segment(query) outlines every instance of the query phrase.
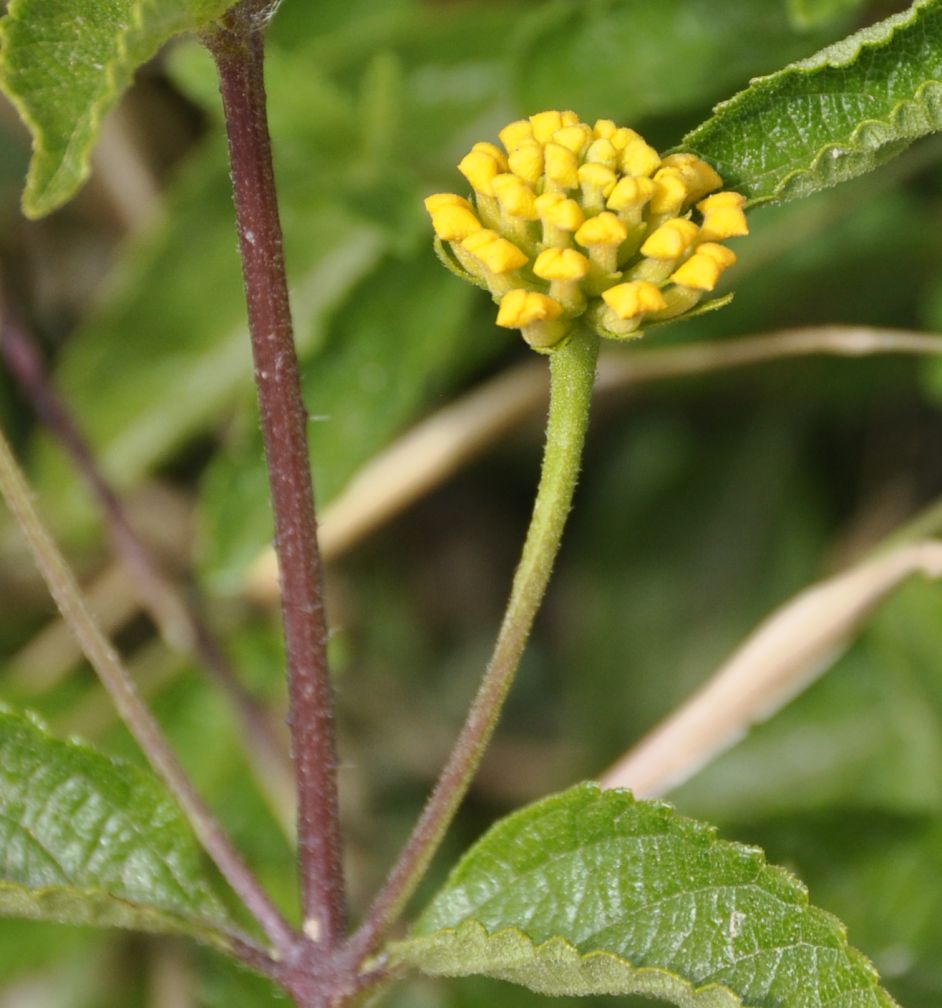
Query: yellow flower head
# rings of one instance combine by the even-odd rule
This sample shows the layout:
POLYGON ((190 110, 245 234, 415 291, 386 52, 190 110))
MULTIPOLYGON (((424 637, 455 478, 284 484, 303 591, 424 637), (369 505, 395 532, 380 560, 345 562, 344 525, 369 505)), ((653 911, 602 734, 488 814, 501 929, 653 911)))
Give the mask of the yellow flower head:
POLYGON ((717 305, 717 301, 700 304, 705 293, 713 290, 736 257, 722 242, 747 233, 743 195, 722 189, 722 180, 714 168, 691 152, 660 156, 637 132, 604 119, 587 125, 572 111, 545 111, 509 124, 499 132, 500 146, 486 142, 476 143, 458 166, 472 189, 468 199, 454 194, 436 194, 426 199, 442 260, 456 273, 488 289, 499 305, 498 325, 519 329, 533 348, 547 352, 566 341, 577 319, 609 338, 637 335, 644 326, 717 305))

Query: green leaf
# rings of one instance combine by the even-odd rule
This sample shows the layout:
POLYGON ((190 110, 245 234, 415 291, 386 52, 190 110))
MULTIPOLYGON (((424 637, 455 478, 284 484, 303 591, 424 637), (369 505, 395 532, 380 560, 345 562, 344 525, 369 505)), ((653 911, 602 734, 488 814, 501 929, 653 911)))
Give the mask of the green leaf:
POLYGON ((802 197, 869 171, 903 151, 912 141, 941 128, 942 117, 942 1, 925 0, 909 10, 860 31, 810 57, 753 82, 747 89, 717 107, 714 116, 686 136, 682 145, 707 158, 716 166, 727 186, 746 194, 753 203, 802 197))
POLYGON ((836 1005, 876 1008, 895 1004, 880 986, 873 966, 848 944, 839 920, 809 904, 806 889, 785 870, 767 865, 759 850, 717 839, 711 827, 680 816, 667 804, 635 801, 627 791, 602 792, 597 785, 583 784, 526 808, 497 824, 462 860, 416 925, 413 937, 392 947, 393 960, 439 975, 481 974, 514 981, 546 994, 642 994, 660 997, 684 1008, 821 1008, 836 1005))
POLYGON ((12 0, 0 27, 0 89, 8 95, 33 135, 34 150, 23 200, 24 213, 35 218, 47 214, 71 198, 90 173, 90 157, 105 116, 127 87, 136 69, 153 56, 170 37, 206 26, 232 6, 233 0, 87 0, 75 0, 65 5, 59 0, 12 0))
POLYGON ((32 720, 0 710, 0 914, 64 923, 131 928, 145 931, 185 933, 225 949, 230 925, 200 866, 200 852, 175 803, 154 776, 78 744, 54 739, 32 720))

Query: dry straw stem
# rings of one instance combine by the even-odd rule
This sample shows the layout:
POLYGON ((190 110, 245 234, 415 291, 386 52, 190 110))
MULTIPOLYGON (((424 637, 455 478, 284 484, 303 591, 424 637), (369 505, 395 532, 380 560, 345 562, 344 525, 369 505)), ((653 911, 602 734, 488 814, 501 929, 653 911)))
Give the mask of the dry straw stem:
MULTIPOLYGON (((534 361, 503 373, 421 422, 359 470, 341 495, 321 515, 320 549, 325 560, 335 559, 445 480, 524 420, 545 409, 546 391, 540 362, 534 361)), ((942 356, 942 337, 919 332, 864 327, 832 326, 786 330, 723 342, 712 342, 648 351, 622 349, 601 353, 596 395, 619 393, 638 384, 794 357, 814 355, 859 356, 887 353, 942 356)), ((277 568, 273 551, 266 548, 247 574, 246 593, 256 602, 272 605, 278 598, 277 568)))
POLYGON ((931 579, 942 579, 942 541, 930 540, 903 545, 804 590, 767 618, 700 690, 641 741, 600 778, 604 788, 628 787, 640 798, 659 797, 673 790, 746 735, 751 726, 768 719, 820 677, 841 656, 853 637, 883 601, 907 579, 918 574, 931 579))

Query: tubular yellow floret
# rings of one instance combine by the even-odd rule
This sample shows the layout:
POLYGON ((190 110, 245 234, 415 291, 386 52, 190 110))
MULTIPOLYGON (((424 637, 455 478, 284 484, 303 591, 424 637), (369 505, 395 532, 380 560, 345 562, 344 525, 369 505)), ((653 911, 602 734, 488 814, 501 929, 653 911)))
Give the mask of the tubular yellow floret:
POLYGON ((509 155, 523 140, 532 138, 533 134, 533 127, 529 120, 523 119, 509 124, 499 131, 499 137, 505 148, 509 155))
POLYGON ((605 119, 598 119, 593 126, 593 132, 596 137, 610 140, 618 128, 616 124, 613 120, 605 119))
POLYGON ((631 176, 625 176, 619 180, 609 195, 607 202, 608 208, 616 212, 641 208, 651 199, 655 190, 655 183, 650 179, 631 176))
POLYGON ((444 206, 459 206, 469 210, 473 210, 472 204, 467 199, 452 193, 436 193, 425 198, 424 203, 426 209, 430 214, 444 206))
POLYGON ((538 220, 538 215, 535 203, 536 197, 531 188, 519 177, 510 173, 496 175, 492 182, 493 192, 503 210, 512 216, 527 220, 538 220))
POLYGON ((578 168, 578 177, 582 192, 583 204, 587 209, 600 211, 604 208, 606 200, 614 189, 617 182, 617 176, 615 172, 602 164, 594 163, 585 163, 578 168))
POLYGON ((520 268, 528 262, 527 255, 511 242, 489 229, 481 229, 464 239, 461 243, 462 247, 478 259, 493 274, 502 274, 520 268))
POLYGON ((486 154, 493 158, 495 162, 499 167, 501 172, 506 172, 508 167, 505 153, 495 144, 488 142, 477 142, 472 147, 472 151, 486 154))
POLYGON ((651 198, 651 212, 658 215, 677 213, 683 206, 687 199, 688 193, 687 187, 682 175, 677 169, 668 167, 659 169, 653 176, 655 188, 651 198))
POLYGON ((744 196, 723 190, 721 177, 711 165, 690 151, 661 156, 635 131, 603 118, 588 126, 572 111, 548 110, 508 124, 499 133, 502 148, 487 142, 476 143, 458 166, 474 189, 470 199, 442 192, 425 199, 438 240, 449 245, 448 264, 474 281, 485 284, 499 305, 498 324, 519 330, 533 348, 547 352, 560 346, 578 324, 590 326, 602 335, 620 339, 639 333, 643 326, 689 314, 737 258, 721 241, 747 232, 744 196))
POLYGON ((552 141, 570 150, 577 158, 581 158, 592 139, 591 130, 584 124, 563 127, 553 134, 552 141))
POLYGON ((624 174, 645 177, 652 176, 662 163, 657 152, 638 135, 630 139, 622 150, 620 160, 621 168, 624 174))
POLYGON ((544 150, 542 144, 533 139, 523 139, 511 152, 508 159, 508 163, 510 170, 524 181, 531 185, 536 185, 540 180, 544 171, 544 150))
POLYGON ((500 164, 488 151, 472 150, 462 160, 458 166, 459 171, 463 174, 476 192, 486 196, 493 196, 492 179, 503 170, 500 164))
POLYGON ((682 218, 672 218, 663 224, 648 237, 642 245, 640 250, 642 254, 651 258, 663 260, 671 260, 679 258, 693 245, 700 231, 693 222, 682 218))
POLYGON ((582 225, 585 219, 584 211, 575 200, 567 197, 560 193, 550 192, 539 195, 534 202, 538 213, 545 226, 554 228, 567 232, 576 232, 582 225))
POLYGON ((581 245, 588 248, 617 246, 627 238, 627 229, 623 222, 613 213, 605 211, 587 220, 577 231, 574 239, 581 245))
POLYGON ((696 206, 702 212, 704 220, 701 230, 702 241, 716 241, 748 234, 748 226, 743 209, 745 198, 740 194, 730 191, 724 191, 708 197, 696 206))
POLYGON ((562 115, 559 111, 551 110, 530 116, 529 120, 531 124, 534 138, 541 143, 545 143, 549 141, 554 133, 563 127, 562 115))
POLYGON ((633 319, 644 313, 663 310, 667 305, 660 290, 655 284, 644 281, 632 281, 618 285, 603 292, 602 297, 605 302, 621 320, 633 319))
POLYGON ((618 153, 609 140, 604 138, 600 138, 593 141, 586 150, 583 161, 588 164, 600 164, 614 171, 618 166, 618 153))
POLYGON ((735 264, 737 260, 735 252, 723 245, 712 242, 706 242, 697 246, 696 250, 697 254, 705 255, 711 258, 724 270, 735 264))
POLYGON ((552 298, 541 293, 516 288, 503 296, 500 303, 496 324, 508 328, 521 328, 542 321, 552 321, 560 317, 563 311, 562 306, 552 298))
POLYGON ((666 156, 661 163, 666 167, 677 169, 684 181, 688 190, 687 200, 692 203, 700 199, 708 193, 722 186, 722 179, 710 165, 693 154, 685 153, 677 153, 666 156))
POLYGON ((582 254, 574 249, 549 248, 541 252, 533 266, 534 274, 544 279, 551 280, 578 281, 584 278, 589 271, 590 265, 589 260, 582 254))
POLYGON ((548 142, 544 148, 544 170, 547 181, 563 189, 572 189, 577 188, 579 184, 578 171, 579 161, 576 155, 569 149, 554 142, 548 142))
POLYGON ((471 210, 462 206, 452 204, 439 207, 430 211, 434 231, 439 239, 449 241, 461 241, 482 228, 482 224, 471 210))
POLYGON ((675 271, 670 277, 671 281, 681 286, 703 291, 713 291, 723 271, 719 263, 712 257, 698 252, 692 256, 675 271))

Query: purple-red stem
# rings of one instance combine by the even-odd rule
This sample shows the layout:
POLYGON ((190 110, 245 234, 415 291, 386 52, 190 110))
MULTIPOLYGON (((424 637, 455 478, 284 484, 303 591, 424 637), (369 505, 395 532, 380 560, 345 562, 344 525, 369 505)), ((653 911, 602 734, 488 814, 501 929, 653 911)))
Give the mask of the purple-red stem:
POLYGON ((218 69, 229 142, 230 160, 256 379, 273 506, 288 672, 291 729, 298 801, 299 869, 306 935, 327 951, 337 947, 345 933, 345 902, 337 793, 337 767, 332 694, 326 659, 327 635, 307 438, 308 415, 301 398, 299 370, 293 336, 267 118, 263 68, 264 37, 258 19, 265 5, 247 0, 228 13, 224 25, 206 39, 218 69))

